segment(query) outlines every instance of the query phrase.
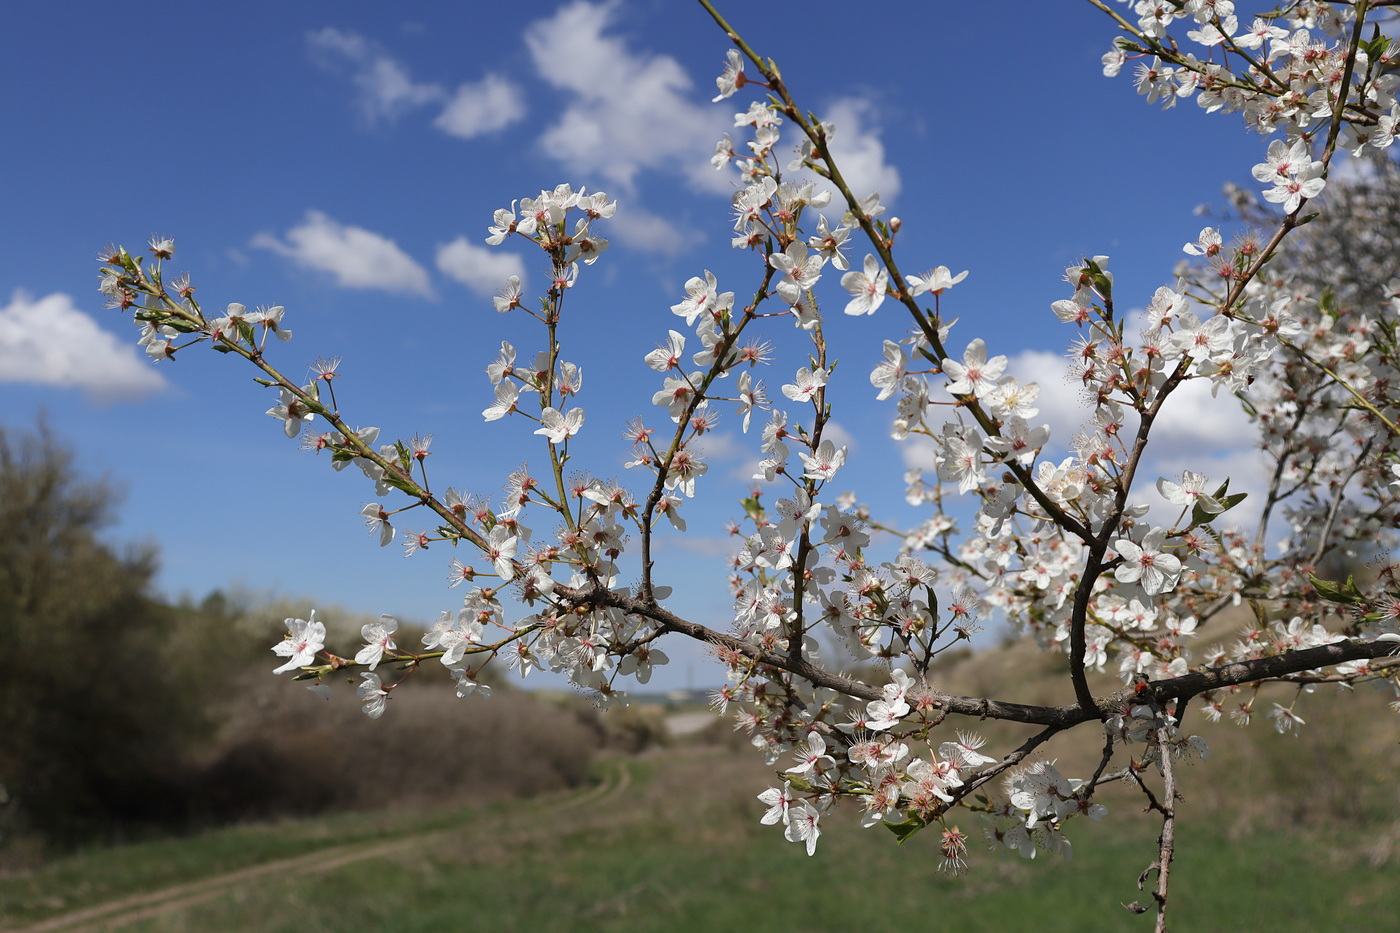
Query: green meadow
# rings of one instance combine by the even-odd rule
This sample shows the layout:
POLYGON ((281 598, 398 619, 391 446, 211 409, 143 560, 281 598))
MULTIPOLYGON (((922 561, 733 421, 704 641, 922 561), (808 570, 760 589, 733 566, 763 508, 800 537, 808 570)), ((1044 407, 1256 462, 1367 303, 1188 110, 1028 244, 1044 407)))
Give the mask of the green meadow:
MULTIPOLYGON (((1073 858, 1015 856, 972 848, 970 873, 955 879, 938 873, 937 836, 919 834, 900 847, 884 829, 861 830, 849 812, 831 814, 815 858, 757 821, 764 808, 753 798, 769 775, 751 752, 697 744, 602 761, 586 787, 571 793, 473 808, 340 815, 233 827, 172 840, 84 850, 29 872, 0 878, 0 927, 7 931, 297 931, 705 931, 738 929, 820 931, 916 929, 1077 931, 1150 929, 1151 920, 1131 915, 1122 904, 1150 901, 1135 881, 1154 856, 1155 825, 1129 797, 1114 802, 1105 823, 1072 822, 1073 858)), ((1400 861, 1394 855, 1395 825, 1358 836, 1354 826, 1332 833, 1321 827, 1233 827, 1219 819, 1192 819, 1191 784, 1209 774, 1186 775, 1178 856, 1173 872, 1172 927, 1178 930, 1394 929, 1400 906, 1400 861)))

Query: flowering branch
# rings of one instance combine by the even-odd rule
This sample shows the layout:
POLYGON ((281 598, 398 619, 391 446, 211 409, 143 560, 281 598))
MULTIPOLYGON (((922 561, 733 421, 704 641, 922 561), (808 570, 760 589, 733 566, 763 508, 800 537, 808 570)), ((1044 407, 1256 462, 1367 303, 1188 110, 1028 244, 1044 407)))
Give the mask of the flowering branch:
MULTIPOLYGON (((490 570, 452 563, 450 584, 469 583, 460 611, 443 613, 417 653, 397 646, 393 619, 363 629, 366 644, 352 660, 325 652, 322 623, 289 619, 280 668, 322 686, 332 672, 361 667, 364 711, 378 718, 397 687, 375 670, 388 659, 408 675, 430 659, 447 666, 462 697, 487 692, 475 679, 488 660, 559 673, 606 705, 625 702, 624 677, 646 684, 671 633, 708 644, 729 678, 715 698, 772 761, 796 755, 762 818, 814 852, 825 813, 844 801, 904 839, 937 822, 946 871, 966 870, 965 834, 945 819, 958 806, 988 817, 993 843, 1022 854, 1067 850, 1066 823, 1106 812, 1092 797, 1098 785, 1132 776, 1163 819, 1154 895, 1163 927, 1176 825, 1177 757, 1206 755, 1206 741, 1179 731, 1189 700, 1218 718, 1221 692, 1278 684, 1399 682, 1400 596, 1393 568, 1362 584, 1317 579, 1322 557, 1379 548, 1396 525, 1400 460, 1395 371, 1400 279, 1352 315, 1287 266, 1325 188, 1337 146, 1385 148, 1399 125, 1386 43, 1362 40, 1368 3, 1293 15, 1293 34, 1262 17, 1242 33, 1225 0, 1135 5, 1136 24, 1097 0, 1126 35, 1103 60, 1109 75, 1138 54, 1138 91, 1167 107, 1193 96, 1208 110, 1236 111, 1265 136, 1281 131, 1252 173, 1278 211, 1268 240, 1246 234, 1230 249, 1210 226, 1183 249, 1198 262, 1144 305, 1142 338, 1131 339, 1106 256, 1085 257, 1065 270, 1072 293, 1050 307, 1076 331, 1068 370, 1092 401, 1093 415, 1059 463, 1046 459, 1052 432, 1036 422, 1039 387, 1020 382, 980 336, 953 354, 943 299, 968 273, 902 275, 894 254, 901 221, 885 220, 878 192, 859 196, 832 154, 833 127, 800 108, 776 66, 747 45, 708 0, 699 2, 736 45, 716 83, 721 101, 754 84, 770 93, 735 116, 752 140, 721 139, 712 163, 739 171, 731 245, 755 252, 763 267, 743 308, 709 270, 688 280, 665 340, 644 359, 661 383, 651 400, 675 425, 668 433, 631 421, 632 467, 651 472, 640 505, 620 483, 564 473, 583 429, 582 369, 564 358, 565 294, 609 246, 598 230, 618 208, 605 194, 560 185, 496 211, 486 243, 522 240, 547 254, 553 280, 534 316, 545 343, 527 366, 508 342, 487 369, 493 397, 485 422, 523 416, 549 456, 549 479, 513 470, 502 502, 428 486, 428 436, 377 446, 378 429, 350 429, 330 389, 334 363, 301 387, 267 361, 268 334, 287 339, 281 308, 205 316, 185 278, 172 294, 161 278, 174 241, 152 241, 153 267, 115 247, 104 255, 101 289, 114 305, 134 312, 147 353, 160 361, 197 342, 253 362, 280 400, 269 412, 292 438, 319 417, 331 430, 309 434, 306 447, 331 450, 333 468, 358 465, 382 497, 396 489, 409 498, 400 509, 373 502, 361 512, 383 545, 394 539, 397 513, 424 507, 441 521, 436 530, 406 533, 409 554, 441 539, 478 549, 490 570), (833 428, 832 380, 846 376, 822 320, 826 266, 841 270, 845 314, 864 319, 892 296, 914 322, 914 335, 885 343, 869 384, 895 407, 891 436, 923 435, 935 451, 906 476, 906 501, 924 510, 913 528, 874 519, 858 499, 828 493, 847 459, 833 428), (708 473, 698 442, 730 404, 746 435, 755 410, 766 411, 755 482, 765 484, 746 499, 730 584, 736 614, 727 632, 674 612, 658 570, 657 516, 686 531, 681 512, 708 473), (1155 484, 1171 518, 1160 523, 1139 498, 1149 442, 1190 381, 1242 402, 1274 464, 1254 535, 1223 523, 1245 494, 1190 470, 1155 484), (927 679, 938 654, 970 637, 986 611, 1067 656, 1066 703, 1037 705, 941 692, 927 679), (1102 758, 1089 781, 1069 779, 1033 755, 1064 732, 1097 721, 1107 728, 1102 758), (1247 601, 1256 615, 1235 644, 1193 656, 1188 644, 1200 625, 1247 601), (1039 726, 1016 749, 987 755, 980 736, 946 730, 948 716, 1039 726), (780 360, 791 366, 776 404, 752 371, 780 360), (1125 687, 1096 697, 1089 678, 1113 658, 1125 687), (638 585, 620 586, 631 530, 638 533, 638 585), (966 533, 944 508, 956 492, 977 508, 966 533), (776 155, 784 123, 798 129, 798 157, 784 165, 776 155), (898 555, 876 563, 871 533, 899 538, 898 555), (1270 553, 1265 531, 1282 514, 1290 540, 1270 553), (854 270, 844 253, 861 238, 872 250, 854 270), (1208 57, 1186 52, 1172 33, 1180 24, 1208 57), (1141 776, 1150 765, 1163 775, 1160 798, 1141 776), (525 615, 509 621, 504 597, 514 593, 525 615), (777 329, 785 323, 800 332, 790 353, 777 329), (1116 754, 1128 747, 1129 765, 1109 773, 1116 754), (535 538, 540 511, 559 517, 535 538), (996 802, 985 794, 998 777, 1006 791, 996 802), (1333 45, 1312 31, 1350 38, 1333 45), (852 661, 876 665, 854 677, 852 661)), ((523 309, 518 278, 494 302, 501 312, 523 309)), ((1271 714, 1280 730, 1302 726, 1294 701, 1271 714)))

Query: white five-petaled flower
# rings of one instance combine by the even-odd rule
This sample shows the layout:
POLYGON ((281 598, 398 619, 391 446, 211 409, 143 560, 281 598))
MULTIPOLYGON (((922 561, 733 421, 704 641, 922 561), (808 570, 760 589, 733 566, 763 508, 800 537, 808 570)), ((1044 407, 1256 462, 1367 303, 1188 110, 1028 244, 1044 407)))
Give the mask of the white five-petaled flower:
POLYGON ((324 624, 315 620, 315 610, 312 611, 308 620, 286 618, 285 623, 288 629, 288 636, 272 648, 275 654, 289 658, 284 664, 274 670, 275 675, 300 667, 310 665, 314 660, 317 653, 323 648, 326 632, 324 624))
POLYGON ((513 558, 515 557, 519 540, 505 524, 499 524, 491 529, 486 538, 487 546, 486 555, 503 581, 508 582, 514 578, 513 558))
POLYGON ((1219 253, 1223 247, 1223 242, 1218 228, 1208 227, 1202 229, 1196 242, 1183 245, 1183 251, 1190 255, 1212 257, 1219 253))
POLYGON ((844 309, 846 314, 852 315, 872 314, 885 299, 888 280, 888 272, 882 268, 874 255, 867 255, 864 261, 863 271, 851 271, 844 274, 840 282, 853 296, 844 309))
POLYGON ((702 373, 696 372, 687 377, 683 375, 667 377, 664 381, 663 388, 653 395, 653 404, 667 407, 672 420, 678 422, 689 406, 695 394, 695 387, 702 379, 702 373))
POLYGON ((983 754, 976 750, 985 745, 985 739, 978 735, 959 730, 957 734, 957 742, 942 742, 938 755, 949 761, 960 762, 962 767, 973 768, 996 762, 995 758, 983 754))
POLYGON ((892 672, 892 682, 882 687, 882 699, 870 701, 866 707, 866 727, 873 732, 883 731, 896 725, 901 718, 910 712, 910 708, 905 699, 906 694, 913 685, 913 680, 907 672, 897 669, 892 672))
POLYGON ((646 355, 645 360, 649 368, 659 372, 663 372, 680 368, 680 361, 685 345, 685 339, 683 335, 673 330, 668 330, 669 338, 666 344, 660 346, 646 355))
POLYGON ((584 420, 584 409, 577 407, 571 409, 566 415, 549 406, 541 414, 541 427, 532 433, 546 436, 552 444, 561 444, 568 437, 574 436, 581 427, 584 420))
POLYGON ((697 316, 710 310, 715 304, 718 294, 717 278, 707 269, 703 278, 693 277, 685 283, 686 299, 671 307, 672 313, 685 318, 688 326, 693 326, 697 316))
POLYGON ((362 681, 356 692, 363 703, 363 712, 372 719, 381 717, 385 709, 388 692, 383 686, 381 679, 377 674, 367 671, 361 673, 362 681))
POLYGON ((743 416, 742 428, 744 433, 748 432, 752 411, 755 406, 763 406, 767 404, 767 399, 762 381, 755 387, 750 373, 746 371, 739 374, 737 390, 739 404, 737 408, 737 413, 743 416))
POLYGON ((804 800, 788 807, 788 818, 785 836, 791 842, 805 842, 809 856, 814 855, 817 841, 821 833, 819 826, 820 813, 808 802, 804 800))
POLYGON ((465 667, 455 666, 448 669, 455 684, 455 692, 459 699, 474 695, 489 699, 492 692, 490 685, 481 683, 473 679, 465 667))
POLYGON ((798 765, 788 769, 785 773, 797 773, 810 782, 822 768, 822 761, 826 762, 830 767, 835 765, 834 759, 827 752, 827 746, 824 738, 819 732, 810 732, 807 738, 806 746, 798 750, 798 765))
POLYGON ((794 401, 813 401, 819 390, 827 384, 829 373, 825 370, 818 368, 801 367, 796 373, 794 383, 783 385, 782 390, 785 396, 794 401))
POLYGON ((1312 160, 1307 141, 1300 138, 1290 146, 1280 140, 1274 140, 1269 147, 1266 162, 1255 165, 1252 172, 1256 179, 1275 186, 1264 192, 1264 198, 1273 203, 1282 203, 1285 214, 1296 211, 1303 200, 1313 198, 1320 194, 1326 184, 1324 162, 1312 160))
POLYGON ((361 513, 365 518, 365 522, 371 534, 378 532, 381 547, 387 546, 394 539, 395 531, 388 519, 389 515, 379 502, 371 502, 362 508, 361 513))
POLYGON ((946 290, 959 283, 968 275, 967 269, 955 276, 951 274, 948 267, 941 265, 919 276, 906 275, 905 280, 909 287, 910 295, 916 297, 925 293, 940 295, 946 290))
POLYGON ((381 661, 385 651, 394 651, 396 646, 393 636, 398 624, 397 620, 388 615, 381 615, 377 622, 365 624, 362 628, 362 635, 366 642, 354 659, 356 663, 369 665, 369 670, 373 671, 381 661))
POLYGON ((1116 579, 1123 584, 1139 583, 1149 595, 1159 595, 1170 591, 1176 586, 1181 570, 1181 562, 1177 557, 1161 550, 1166 533, 1164 528, 1157 527, 1149 531, 1144 537, 1141 546, 1126 538, 1118 539, 1114 546, 1123 560, 1115 572, 1116 579))
POLYGON ((493 224, 488 231, 490 235, 485 241, 490 245, 499 245, 506 237, 510 233, 516 230, 517 224, 515 212, 516 202, 512 202, 511 209, 497 209, 493 216, 493 224))
POLYGON ((837 448, 829 438, 822 441, 812 455, 799 451, 799 455, 805 467, 804 477, 820 481, 829 479, 844 465, 848 449, 844 446, 837 448))
POLYGON ((510 275, 498 296, 492 298, 495 309, 500 313, 504 313, 521 306, 523 290, 520 277, 516 275, 510 275))
POLYGON ((743 62, 739 51, 731 48, 726 54, 726 65, 720 76, 715 79, 719 94, 713 98, 711 102, 717 102, 733 95, 737 89, 747 83, 743 70, 743 62))
POLYGON ((1002 354, 987 360, 985 343, 980 337, 972 341, 965 350, 962 363, 946 358, 942 364, 943 373, 954 381, 946 387, 954 395, 972 394, 980 398, 994 389, 1007 364, 1007 358, 1002 354))
POLYGON ((788 822, 789 809, 795 799, 792 795, 790 782, 785 781, 782 789, 770 787, 758 795, 758 799, 770 807, 761 819, 761 824, 770 825, 781 821, 785 826, 788 822))
POLYGON ((1274 722, 1275 728, 1280 734, 1292 732, 1296 733, 1296 728, 1307 723, 1293 711, 1291 707, 1284 707, 1277 703, 1273 703, 1274 708, 1268 715, 1274 722))
POLYGON ((806 243, 796 239, 781 253, 773 253, 769 260, 772 267, 783 274, 776 286, 780 299, 790 306, 797 303, 821 278, 821 269, 826 259, 819 253, 810 255, 806 243))
POLYGON ((497 420, 516 410, 516 405, 520 392, 518 385, 510 381, 500 381, 495 388, 495 403, 482 412, 485 421, 492 421, 497 420))
POLYGON ((290 438, 296 438, 301 431, 303 423, 313 420, 314 415, 300 399, 290 390, 284 387, 280 391, 280 399, 278 404, 266 412, 268 416, 284 420, 284 433, 290 438))
POLYGON ((891 340, 884 340, 885 360, 872 371, 870 377, 871 384, 880 390, 876 400, 882 401, 892 396, 902 381, 908 369, 910 360, 907 353, 901 345, 891 340))
POLYGON ((1190 471, 1183 471, 1180 485, 1160 477, 1156 483, 1159 493, 1173 505, 1194 508, 1198 503, 1206 513, 1214 515, 1224 511, 1224 505, 1204 491, 1208 480, 1204 475, 1190 471))
POLYGON ((1026 828, 1033 828, 1042 819, 1054 820, 1061 817, 1074 808, 1072 800, 1076 788, 1075 783, 1064 777, 1054 766, 1053 762, 1037 762, 1024 772, 1013 776, 1008 782, 1010 804, 1026 812, 1026 828))

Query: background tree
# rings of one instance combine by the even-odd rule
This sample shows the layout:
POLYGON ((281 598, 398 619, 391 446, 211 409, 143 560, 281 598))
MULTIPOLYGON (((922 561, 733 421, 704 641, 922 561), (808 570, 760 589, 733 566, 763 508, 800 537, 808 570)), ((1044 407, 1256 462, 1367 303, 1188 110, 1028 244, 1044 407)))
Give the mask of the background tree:
POLYGON ((179 613, 151 598, 147 589, 156 564, 152 548, 132 548, 120 554, 100 539, 118 494, 105 482, 80 476, 71 453, 42 426, 23 434, 0 428, 0 522, 7 531, 0 541, 0 656, 6 669, 0 684, 0 775, 20 825, 61 838, 140 820, 177 818, 188 748, 210 728, 199 701, 209 684, 190 656, 172 649, 179 636, 179 613))

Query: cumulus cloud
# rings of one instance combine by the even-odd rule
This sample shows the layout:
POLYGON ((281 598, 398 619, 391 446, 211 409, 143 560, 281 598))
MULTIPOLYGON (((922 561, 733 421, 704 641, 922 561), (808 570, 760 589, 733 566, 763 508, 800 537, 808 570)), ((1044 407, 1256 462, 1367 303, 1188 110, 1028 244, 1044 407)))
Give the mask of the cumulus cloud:
POLYGON ((605 232, 611 241, 637 249, 666 256, 678 256, 703 242, 704 237, 697 232, 677 225, 674 218, 659 216, 638 205, 629 204, 627 208, 608 220, 605 232))
POLYGON ((723 427, 736 429, 715 431, 696 438, 693 446, 708 464, 713 475, 722 475, 732 481, 752 486, 754 476, 764 455, 759 450, 759 441, 756 436, 765 420, 765 413, 757 410, 754 415, 754 425, 747 436, 739 432, 741 421, 737 417, 721 423, 723 427))
MULTIPOLYGON (((1155 506, 1163 504, 1153 485, 1158 476, 1178 480, 1183 469, 1206 474, 1214 487, 1229 477, 1231 492, 1248 492, 1251 498, 1230 513, 1230 524, 1246 524, 1257 515, 1256 508, 1268 486, 1257 444, 1257 432, 1236 400, 1230 395, 1211 396, 1209 380, 1190 380, 1173 393, 1157 418, 1134 484, 1134 501, 1155 506)), ((1058 460, 1068 455, 1072 436, 1092 419, 1092 410, 1079 383, 1067 377, 1067 361, 1062 355, 1043 351, 1026 351, 1011 357, 1006 371, 1023 383, 1035 382, 1040 386, 1039 415, 1029 420, 1034 424, 1049 424, 1053 433, 1044 458, 1058 460)), ((905 465, 932 471, 935 451, 933 443, 924 437, 912 437, 901 446, 905 465)), ((1139 422, 1130 410, 1126 411, 1125 442, 1130 443, 1139 422)), ((943 390, 940 386, 933 393, 935 400, 943 390)))
POLYGON ((442 105, 442 110, 432 124, 446 134, 461 138, 471 138, 500 129, 523 118, 525 110, 524 94, 519 87, 501 75, 489 74, 479 81, 463 83, 451 94, 442 84, 414 81, 406 67, 374 41, 353 32, 327 27, 307 35, 312 61, 327 71, 348 76, 357 91, 357 105, 367 125, 392 122, 407 112, 430 105, 442 105))
MULTIPOLYGON (((1182 385, 1165 404, 1153 427, 1148 453, 1150 460, 1168 471, 1178 471, 1203 457, 1230 457, 1235 452, 1252 450, 1255 443, 1254 430, 1238 402, 1230 395, 1212 396, 1209 380, 1192 380, 1182 385)), ((1038 423, 1050 423, 1053 433, 1052 441, 1064 450, 1074 432, 1092 418, 1092 411, 1081 385, 1068 377, 1067 361, 1062 355, 1041 351, 1027 351, 1011 357, 1007 370, 1022 382, 1037 382, 1040 387, 1038 423)), ((1129 410, 1129 430, 1136 430, 1137 420, 1129 410)))
MULTIPOLYGON (((624 38, 609 33, 621 9, 618 0, 572 0, 526 28, 524 39, 535 74, 552 89, 562 108, 536 141, 542 154, 558 163, 573 181, 634 196, 644 174, 679 180, 695 191, 728 196, 734 189, 735 173, 715 171, 709 160, 715 142, 726 133, 735 134, 734 113, 743 108, 733 101, 713 105, 708 85, 701 89, 674 57, 631 48, 624 38)), ((387 122, 416 107, 441 107, 432 125, 447 135, 469 140, 501 129, 525 118, 526 93, 503 75, 492 73, 449 92, 443 85, 415 81, 407 68, 371 39, 329 26, 308 36, 313 58, 326 69, 348 75, 358 90, 359 107, 367 123, 387 122)), ((902 187, 899 171, 889 164, 872 101, 845 96, 829 104, 821 116, 837 127, 832 146, 843 173, 860 197, 877 190, 886 204, 894 201, 902 187)), ((622 245, 665 255, 680 255, 703 238, 670 219, 640 210, 633 197, 627 209, 610 223, 608 235, 622 245)), ((713 74, 718 74, 723 62, 716 60, 713 74)))
POLYGON ((68 294, 54 293, 35 300, 22 290, 13 292, 9 304, 0 309, 0 381, 82 389, 92 399, 104 402, 139 398, 164 388, 167 382, 135 348, 135 341, 124 342, 101 328, 93 317, 78 308, 68 294))
POLYGON ((355 33, 329 27, 308 34, 307 38, 313 61, 325 69, 337 73, 347 73, 358 91, 358 102, 362 115, 369 124, 394 120, 403 113, 418 107, 443 100, 447 95, 440 85, 413 81, 404 67, 373 41, 355 33))
POLYGON ((479 82, 461 84, 433 124, 448 135, 462 138, 470 138, 495 131, 522 119, 525 111, 524 95, 520 88, 498 74, 489 74, 479 82))
POLYGON ((474 244, 462 236, 451 242, 438 247, 436 259, 437 269, 480 295, 489 296, 495 294, 512 274, 523 280, 525 276, 524 263, 518 255, 474 244))
POLYGON ((830 440, 837 447, 846 446, 850 453, 855 453, 858 447, 855 437, 838 420, 829 420, 823 428, 823 440, 830 440))
POLYGON ((718 191, 729 190, 729 183, 707 163, 715 141, 732 125, 732 109, 699 104, 691 92, 694 83, 674 57, 632 51, 622 39, 605 35, 618 7, 616 2, 593 4, 577 0, 560 8, 552 17, 533 23, 525 33, 526 44, 539 77, 566 95, 567 107, 539 141, 544 151, 577 175, 601 177, 607 184, 631 191, 640 172, 657 169, 678 172, 696 184, 718 191))
POLYGON ((363 228, 341 224, 320 211, 310 210, 302 224, 288 230, 283 241, 268 233, 257 234, 250 245, 273 251, 291 259, 300 267, 330 273, 339 285, 349 288, 378 289, 395 293, 433 297, 428 273, 392 240, 363 228))
POLYGON ((833 124, 836 129, 829 142, 834 159, 853 194, 860 199, 872 192, 880 193, 882 203, 891 204, 900 192, 902 185, 899 170, 887 162, 885 148, 879 134, 876 109, 872 101, 846 96, 833 102, 819 115, 824 122, 833 124))

